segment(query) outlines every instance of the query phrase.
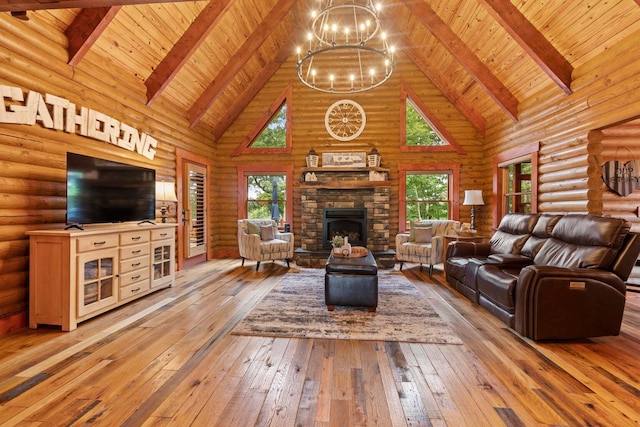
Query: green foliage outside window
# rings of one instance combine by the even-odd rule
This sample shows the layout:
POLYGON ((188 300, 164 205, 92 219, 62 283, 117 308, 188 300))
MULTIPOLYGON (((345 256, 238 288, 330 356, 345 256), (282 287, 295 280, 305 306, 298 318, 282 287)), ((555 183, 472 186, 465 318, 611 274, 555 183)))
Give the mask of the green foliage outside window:
POLYGON ((447 144, 433 129, 425 119, 418 111, 412 103, 407 98, 406 107, 406 139, 405 144, 408 146, 441 146, 447 144))
POLYGON ((247 210, 248 218, 253 219, 284 219, 285 210, 286 180, 286 175, 247 175, 247 210))
POLYGON ((286 104, 283 105, 278 112, 272 119, 258 137, 254 141, 251 145, 252 148, 282 148, 286 147, 286 129, 287 125, 286 116, 286 104))
POLYGON ((406 221, 417 220, 431 219, 446 220, 449 216, 449 203, 448 199, 449 175, 445 173, 406 173, 406 221))

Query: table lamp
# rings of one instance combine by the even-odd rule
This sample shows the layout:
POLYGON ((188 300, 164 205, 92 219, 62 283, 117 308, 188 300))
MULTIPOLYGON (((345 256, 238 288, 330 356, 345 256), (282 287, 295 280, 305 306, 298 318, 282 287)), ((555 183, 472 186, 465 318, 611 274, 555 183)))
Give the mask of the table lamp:
POLYGON ((482 194, 482 190, 465 190, 465 197, 462 205, 471 205, 471 230, 475 231, 476 227, 475 226, 475 206, 484 205, 482 194))
POLYGON ((174 183, 170 182, 158 181, 156 183, 156 201, 162 202, 161 208, 161 212, 162 224, 167 222, 168 207, 165 202, 177 202, 177 198, 176 193, 174 187, 174 183))

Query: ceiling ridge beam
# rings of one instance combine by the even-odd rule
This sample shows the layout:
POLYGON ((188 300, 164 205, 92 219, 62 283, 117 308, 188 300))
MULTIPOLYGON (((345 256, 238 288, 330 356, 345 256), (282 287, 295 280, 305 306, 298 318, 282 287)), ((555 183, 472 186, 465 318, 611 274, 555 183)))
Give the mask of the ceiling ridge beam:
POLYGON ((417 20, 424 25, 457 60, 474 79, 477 83, 481 85, 491 97, 513 121, 518 121, 518 113, 519 101, 509 90, 473 52, 433 10, 425 1, 402 0, 403 4, 407 7, 417 20))
POLYGON ((68 40, 68 64, 74 67, 78 65, 103 32, 113 20, 122 6, 114 6, 112 7, 90 8, 81 10, 66 30, 65 34, 68 40))
POLYGON ((210 2, 205 6, 196 18, 145 81, 145 85, 147 89, 147 105, 150 105, 157 97, 169 84, 186 63, 191 56, 201 45, 214 28, 217 26, 227 10, 231 7, 236 0, 221 0, 210 2))
POLYGON ((508 0, 478 0, 502 27, 507 31, 520 46, 549 77, 567 94, 572 94, 571 86, 573 67, 569 62, 519 10, 508 0))
POLYGON ((268 38, 274 23, 278 23, 287 16, 290 10, 297 0, 280 0, 273 7, 269 13, 249 36, 232 57, 228 60, 226 65, 199 97, 194 104, 188 111, 188 117, 191 129, 200 120, 207 110, 221 94, 255 52, 268 38))

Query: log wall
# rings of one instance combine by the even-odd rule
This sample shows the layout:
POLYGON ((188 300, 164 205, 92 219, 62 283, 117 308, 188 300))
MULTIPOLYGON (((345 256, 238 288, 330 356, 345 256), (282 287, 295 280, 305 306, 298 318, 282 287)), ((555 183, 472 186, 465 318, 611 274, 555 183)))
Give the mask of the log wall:
MULTIPOLYGON (((382 156, 381 167, 390 169, 390 226, 391 246, 395 246, 395 235, 398 231, 398 166, 405 164, 461 164, 460 200, 463 200, 464 189, 477 188, 482 180, 482 137, 474 128, 421 72, 405 57, 399 55, 397 67, 391 79, 383 85, 370 92, 346 95, 331 95, 313 91, 300 84, 296 79, 295 60, 288 60, 266 85, 217 143, 217 166, 214 172, 215 192, 214 227, 215 245, 219 255, 237 255, 236 229, 238 194, 236 168, 241 165, 294 165, 293 201, 294 205, 293 230, 296 236, 296 247, 300 246, 300 235, 301 195, 299 185, 306 154, 312 148, 320 155, 327 152, 369 151, 375 146, 382 156), (447 127, 467 154, 458 154, 454 151, 446 152, 401 152, 400 133, 401 101, 401 80, 409 85, 420 99, 447 127), (293 83, 292 108, 292 154, 244 154, 237 156, 231 155, 289 83, 293 83), (346 98, 351 99, 362 105, 366 115, 366 125, 362 134, 353 142, 341 142, 334 139, 327 133, 324 123, 325 112, 335 101, 346 98)), ((460 208, 461 221, 470 222, 470 208, 465 206, 460 208)), ((489 223, 480 211, 478 223, 489 223)))
MULTIPOLYGON (((109 71, 113 68, 104 57, 96 64, 89 55, 76 69, 67 65, 66 41, 55 28, 46 28, 46 23, 39 22, 26 26, 5 12, 0 16, 0 85, 18 87, 25 93, 31 90, 68 99, 77 105, 93 109, 147 133, 158 141, 157 151, 153 160, 114 145, 71 133, 44 128, 40 124, 30 125, 0 124, 0 334, 12 328, 26 325, 25 316, 28 309, 28 239, 25 233, 30 230, 64 226, 66 210, 66 152, 71 151, 156 169, 158 179, 175 181, 176 159, 176 147, 212 159, 213 133, 201 127, 191 130, 183 112, 177 112, 167 105, 146 106, 146 88, 135 76, 109 71)), ((171 209, 172 221, 176 220, 175 209, 171 209)), ((35 13, 31 21, 39 19, 35 13)))

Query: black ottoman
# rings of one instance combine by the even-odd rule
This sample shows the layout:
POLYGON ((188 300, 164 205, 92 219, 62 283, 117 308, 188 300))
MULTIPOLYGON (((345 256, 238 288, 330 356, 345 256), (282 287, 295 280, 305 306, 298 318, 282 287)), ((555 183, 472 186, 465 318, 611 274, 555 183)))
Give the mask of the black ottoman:
POLYGON ((378 287, 377 264, 371 252, 367 250, 367 255, 363 257, 344 257, 334 256, 333 251, 326 262, 325 271, 325 302, 329 311, 333 311, 336 305, 349 306, 358 306, 367 307, 370 312, 375 312, 378 300, 378 287))

